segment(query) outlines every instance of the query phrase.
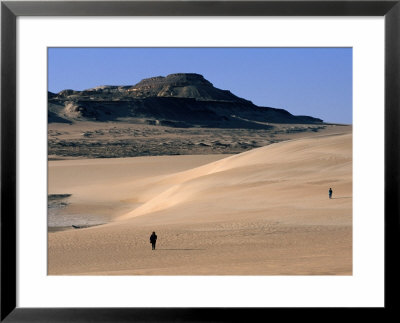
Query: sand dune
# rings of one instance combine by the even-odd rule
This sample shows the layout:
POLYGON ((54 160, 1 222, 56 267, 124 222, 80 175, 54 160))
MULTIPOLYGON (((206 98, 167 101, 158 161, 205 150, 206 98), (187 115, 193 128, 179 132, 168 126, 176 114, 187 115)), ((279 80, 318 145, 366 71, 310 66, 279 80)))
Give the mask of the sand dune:
MULTIPOLYGON (((169 209, 189 202, 192 208, 195 204, 212 205, 212 210, 206 212, 210 214, 212 220, 216 220, 221 213, 215 211, 219 208, 233 214, 242 208, 247 212, 269 209, 274 205, 287 207, 303 204, 306 198, 313 200, 323 200, 322 207, 326 205, 327 188, 340 180, 340 193, 351 197, 351 150, 351 135, 338 136, 298 140, 267 146, 236 155, 187 171, 163 179, 159 184, 169 182, 171 187, 120 219, 124 219, 169 209)), ((189 217, 195 215, 198 208, 194 208, 189 217)))
POLYGON ((151 158, 145 157, 110 159, 69 160, 49 161, 48 194, 67 194, 71 196, 66 200, 67 206, 50 210, 49 219, 49 226, 60 225, 60 218, 65 219, 65 225, 78 224, 95 224, 108 222, 119 216, 128 212, 164 189, 162 182, 164 178, 173 174, 224 158, 224 155, 204 155, 200 156, 156 156, 151 158))
MULTIPOLYGON (((318 275, 331 274, 348 275, 352 273, 352 134, 343 134, 300 139, 278 143, 229 157, 211 160, 202 165, 198 156, 184 156, 189 165, 192 159, 194 168, 175 169, 170 163, 167 171, 148 177, 149 173, 143 172, 146 163, 133 169, 128 166, 133 161, 127 161, 126 169, 130 169, 131 180, 121 181, 123 166, 111 173, 103 173, 101 181, 110 183, 112 177, 116 183, 109 186, 109 195, 115 197, 114 201, 131 201, 114 214, 118 217, 111 223, 86 229, 49 233, 49 274, 156 275, 306 275, 318 275), (154 229, 159 236, 158 249, 152 252, 147 238, 154 229), (333 200, 328 199, 329 186, 334 190, 333 200)), ((157 172, 166 161, 158 158, 158 164, 153 157, 141 157, 152 163, 157 172)), ((86 189, 76 190, 75 195, 92 194, 86 189)), ((100 182, 93 186, 94 192, 102 186, 100 182)))

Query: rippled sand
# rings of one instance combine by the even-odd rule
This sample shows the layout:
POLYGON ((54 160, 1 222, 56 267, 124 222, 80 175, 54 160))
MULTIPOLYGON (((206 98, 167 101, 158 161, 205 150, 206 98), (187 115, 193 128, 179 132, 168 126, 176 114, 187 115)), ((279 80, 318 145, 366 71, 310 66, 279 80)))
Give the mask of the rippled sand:
POLYGON ((136 158, 65 161, 54 161, 49 164, 49 194, 72 193, 66 211, 107 217, 108 224, 86 228, 49 232, 48 273, 54 275, 352 275, 352 134, 332 134, 281 142, 235 155, 140 157, 136 158), (149 237, 152 230, 158 234, 157 249, 152 252, 149 237), (328 190, 332 186, 334 199, 328 199, 328 190))

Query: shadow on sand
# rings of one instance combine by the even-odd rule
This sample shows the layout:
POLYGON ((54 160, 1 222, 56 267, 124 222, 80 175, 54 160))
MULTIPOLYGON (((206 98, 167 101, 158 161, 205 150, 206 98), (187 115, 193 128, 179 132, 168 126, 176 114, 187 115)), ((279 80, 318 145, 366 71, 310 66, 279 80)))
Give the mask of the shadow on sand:
POLYGON ((353 198, 351 196, 349 197, 333 197, 330 199, 344 199, 353 198))
POLYGON ((201 250, 207 250, 205 249, 157 249, 155 250, 164 251, 168 250, 177 251, 186 251, 201 250))

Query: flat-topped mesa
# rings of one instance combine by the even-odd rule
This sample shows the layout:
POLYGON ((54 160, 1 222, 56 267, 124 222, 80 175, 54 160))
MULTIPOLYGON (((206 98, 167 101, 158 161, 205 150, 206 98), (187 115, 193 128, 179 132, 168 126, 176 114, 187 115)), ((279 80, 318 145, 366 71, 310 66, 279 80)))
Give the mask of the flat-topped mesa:
POLYGON ((177 73, 164 76, 158 76, 144 79, 135 85, 103 85, 82 91, 64 90, 58 93, 48 93, 49 107, 49 122, 73 122, 83 120, 110 121, 120 120, 147 119, 151 122, 178 127, 190 127, 195 126, 223 128, 250 128, 254 129, 271 127, 268 123, 322 123, 320 119, 304 116, 298 117, 291 115, 287 110, 256 106, 250 101, 232 94, 229 90, 218 89, 201 75, 194 73, 177 73))
POLYGON ((147 87, 155 88, 165 86, 167 85, 174 86, 202 85, 213 86, 210 82, 205 79, 202 75, 194 73, 175 73, 165 76, 167 77, 160 76, 148 78, 142 80, 134 86, 132 87, 138 89, 140 88, 147 87))
POLYGON ((238 97, 233 94, 228 90, 222 90, 214 87, 212 83, 205 79, 202 75, 194 73, 176 73, 165 76, 158 76, 144 79, 135 85, 103 85, 81 91, 68 90, 64 90, 54 95, 61 99, 67 99, 95 100, 106 101, 121 100, 142 99, 160 97, 181 98, 194 99, 198 101, 214 101, 233 102, 248 105, 252 105, 251 101, 238 97))
POLYGON ((202 101, 218 101, 241 102, 247 101, 234 95, 229 91, 215 88, 212 83, 205 79, 202 75, 194 73, 177 73, 166 76, 167 77, 160 76, 144 79, 129 89, 128 90, 134 97, 167 97, 190 98, 202 101))

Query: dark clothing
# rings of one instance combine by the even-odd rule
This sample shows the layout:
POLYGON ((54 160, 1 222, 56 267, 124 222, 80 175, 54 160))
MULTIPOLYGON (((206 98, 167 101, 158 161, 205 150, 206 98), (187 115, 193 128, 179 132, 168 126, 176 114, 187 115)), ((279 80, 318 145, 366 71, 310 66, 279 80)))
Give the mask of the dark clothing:
POLYGON ((154 232, 150 237, 150 242, 152 245, 152 250, 155 250, 156 244, 157 236, 154 232))
POLYGON ((157 238, 157 235, 153 233, 150 237, 150 241, 151 243, 156 242, 157 238))
POLYGON ((332 196, 332 189, 330 189, 329 192, 329 198, 333 197, 332 196))

